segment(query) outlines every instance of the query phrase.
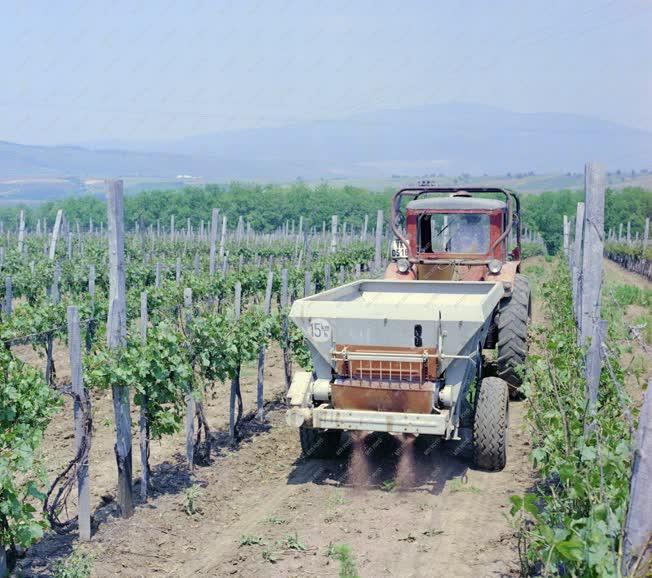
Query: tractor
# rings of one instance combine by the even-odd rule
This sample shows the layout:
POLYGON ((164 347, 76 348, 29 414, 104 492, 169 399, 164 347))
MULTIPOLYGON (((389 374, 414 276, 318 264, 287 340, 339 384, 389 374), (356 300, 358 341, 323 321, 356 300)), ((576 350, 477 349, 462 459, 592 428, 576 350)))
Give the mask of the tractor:
POLYGON ((521 379, 519 368, 527 354, 527 328, 530 312, 530 293, 527 280, 520 272, 519 200, 511 191, 494 188, 457 189, 422 187, 398 190, 393 199, 391 221, 394 237, 391 262, 383 279, 363 279, 294 301, 289 316, 302 332, 312 357, 312 371, 296 371, 288 392, 287 424, 298 428, 303 454, 310 459, 338 456, 342 432, 382 432, 395 435, 434 436, 449 440, 461 440, 472 433, 474 463, 480 468, 496 472, 506 464, 509 400, 519 396, 521 379), (497 375, 486 375, 484 350, 497 347, 497 375), (403 214, 401 207, 404 196, 410 199, 403 214))

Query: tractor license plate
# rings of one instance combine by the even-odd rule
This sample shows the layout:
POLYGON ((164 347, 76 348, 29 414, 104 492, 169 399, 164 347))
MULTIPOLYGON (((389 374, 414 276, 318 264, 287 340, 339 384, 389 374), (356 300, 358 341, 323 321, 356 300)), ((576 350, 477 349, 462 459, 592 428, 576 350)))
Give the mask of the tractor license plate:
POLYGON ((407 258, 407 247, 402 242, 397 239, 393 239, 391 247, 391 256, 393 260, 407 258))

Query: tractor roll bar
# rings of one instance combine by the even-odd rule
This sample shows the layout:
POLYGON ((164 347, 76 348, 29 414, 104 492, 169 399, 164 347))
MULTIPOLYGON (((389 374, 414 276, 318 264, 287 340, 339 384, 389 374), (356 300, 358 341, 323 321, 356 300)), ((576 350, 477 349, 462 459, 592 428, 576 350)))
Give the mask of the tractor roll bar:
MULTIPOLYGON (((493 244, 490 250, 492 250, 506 238, 512 228, 513 220, 513 203, 515 203, 517 213, 520 213, 520 201, 517 195, 508 189, 495 187, 435 187, 426 186, 422 187, 409 187, 401 189, 395 193, 392 200, 390 225, 394 234, 408 249, 408 260, 415 263, 417 260, 410 256, 410 250, 407 238, 403 235, 398 227, 397 221, 401 210, 401 202, 403 196, 411 197, 412 200, 416 199, 423 195, 432 194, 448 194, 460 192, 467 192, 473 194, 503 194, 506 200, 508 211, 508 221, 506 229, 501 235, 493 244)), ((518 233, 518 242, 520 242, 520 227, 518 233)))

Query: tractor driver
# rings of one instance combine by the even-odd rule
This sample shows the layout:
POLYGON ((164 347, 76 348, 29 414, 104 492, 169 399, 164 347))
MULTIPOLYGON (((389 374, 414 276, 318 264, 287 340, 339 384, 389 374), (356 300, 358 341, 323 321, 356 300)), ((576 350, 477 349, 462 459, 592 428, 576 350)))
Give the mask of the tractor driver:
POLYGON ((489 228, 488 219, 483 219, 484 215, 474 214, 461 214, 456 216, 456 226, 455 230, 452 234, 448 246, 448 251, 454 253, 476 253, 485 254, 489 249, 489 228))

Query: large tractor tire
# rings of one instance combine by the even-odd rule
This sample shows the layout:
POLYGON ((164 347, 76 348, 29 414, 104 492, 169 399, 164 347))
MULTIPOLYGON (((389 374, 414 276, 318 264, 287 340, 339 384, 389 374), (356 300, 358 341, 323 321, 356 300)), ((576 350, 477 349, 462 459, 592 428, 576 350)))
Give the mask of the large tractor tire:
POLYGON ((322 459, 336 457, 337 451, 340 445, 341 434, 341 430, 323 430, 304 427, 300 427, 300 439, 303 455, 309 459, 317 458, 322 459))
POLYGON ((509 398, 508 385, 504 380, 494 377, 487 377, 482 380, 476 398, 475 413, 473 429, 473 457, 475 465, 481 469, 489 471, 500 471, 505 467, 506 461, 508 437, 508 408, 509 398))
POLYGON ((498 333, 497 348, 497 375, 508 383, 510 399, 518 399, 521 395, 520 388, 523 380, 517 369, 525 362, 528 350, 527 335, 531 309, 531 295, 527 277, 517 273, 511 295, 501 301, 497 324, 498 333))

